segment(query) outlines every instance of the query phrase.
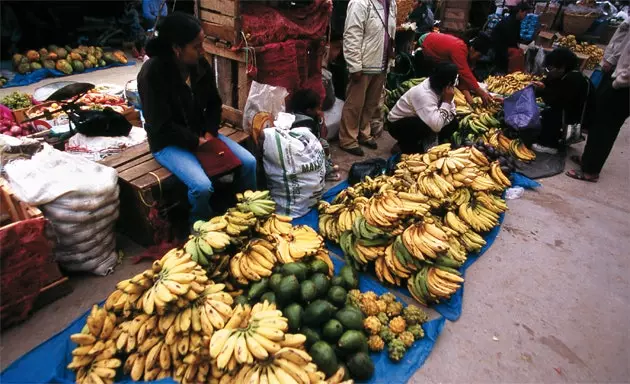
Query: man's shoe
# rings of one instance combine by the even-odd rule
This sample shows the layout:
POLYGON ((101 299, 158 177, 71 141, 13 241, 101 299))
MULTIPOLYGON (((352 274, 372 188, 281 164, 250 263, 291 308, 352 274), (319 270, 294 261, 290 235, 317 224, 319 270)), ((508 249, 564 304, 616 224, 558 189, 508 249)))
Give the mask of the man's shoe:
POLYGON ((349 148, 340 147, 340 149, 346 152, 356 156, 364 156, 365 154, 363 150, 359 147, 355 147, 349 148))
POLYGON ((371 140, 361 141, 360 140, 359 144, 369 148, 375 150, 379 147, 374 139, 369 139, 371 140))

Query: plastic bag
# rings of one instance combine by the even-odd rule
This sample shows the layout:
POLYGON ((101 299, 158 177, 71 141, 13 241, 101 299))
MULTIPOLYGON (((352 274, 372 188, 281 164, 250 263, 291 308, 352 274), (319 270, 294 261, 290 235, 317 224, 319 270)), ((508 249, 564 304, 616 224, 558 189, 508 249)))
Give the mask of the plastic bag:
POLYGON ((308 128, 295 128, 290 130, 281 128, 270 128, 264 130, 263 159, 264 167, 267 177, 269 189, 273 198, 277 204, 277 211, 282 214, 297 217, 304 215, 319 201, 324 191, 325 179, 325 155, 321 143, 311 132, 308 128))
POLYGON ((266 112, 271 114, 275 118, 279 112, 283 112, 285 109, 285 98, 289 95, 286 89, 282 87, 274 86, 263 84, 253 81, 250 88, 248 98, 243 111, 243 128, 245 132, 251 135, 252 131, 252 122, 255 116, 260 112, 266 112))
POLYGON ((78 211, 46 205, 41 207, 45 217, 55 224, 79 224, 84 225, 89 224, 111 215, 117 212, 120 204, 117 196, 113 196, 108 203, 108 204, 94 211, 78 211))
POLYGON ((65 270, 70 271, 84 272, 88 271, 96 275, 103 276, 110 274, 114 269, 117 263, 118 257, 117 253, 114 248, 99 258, 92 259, 82 263, 72 264, 64 264, 63 267, 65 270))
POLYGON ((351 186, 364 180, 368 176, 373 178, 386 173, 388 166, 388 164, 386 160, 379 158, 375 158, 360 162, 354 163, 351 167, 348 176, 348 182, 351 186))
MULTIPOLYGON (((103 226, 106 224, 113 224, 119 216, 119 211, 117 209, 110 212, 107 215, 103 215, 96 220, 89 223, 71 223, 51 222, 51 225, 57 238, 68 237, 74 237, 77 233, 81 233, 90 228, 98 228, 103 226)), ((93 235, 89 236, 91 240, 93 235)))
POLYGON ((97 243, 92 242, 88 242, 94 246, 87 249, 73 249, 70 251, 60 251, 56 249, 54 252, 55 261, 60 262, 65 267, 69 264, 78 264, 101 257, 102 255, 107 254, 115 248, 115 233, 110 231, 103 240, 97 243))
POLYGON ((540 112, 536 102, 536 98, 533 86, 529 86, 504 99, 504 119, 507 125, 520 132, 525 131, 531 131, 540 130, 541 126, 540 119, 540 112))
POLYGON ((65 195, 61 198, 47 204, 48 207, 61 208, 77 211, 94 211, 112 203, 113 201, 118 200, 120 188, 117 186, 113 193, 109 193, 104 195, 91 195, 77 194, 73 193, 65 195))

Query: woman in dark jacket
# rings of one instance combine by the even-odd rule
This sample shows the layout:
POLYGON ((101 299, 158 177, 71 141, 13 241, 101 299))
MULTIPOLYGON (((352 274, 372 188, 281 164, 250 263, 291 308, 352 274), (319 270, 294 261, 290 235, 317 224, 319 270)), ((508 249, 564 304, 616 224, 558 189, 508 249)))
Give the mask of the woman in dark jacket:
POLYGON ((237 175, 241 189, 256 189, 256 158, 237 143, 218 133, 221 117, 222 103, 217 89, 214 70, 204 57, 202 46, 204 35, 198 20, 189 15, 176 13, 164 18, 158 29, 158 36, 148 43, 146 49, 150 58, 143 66, 138 76, 138 88, 146 121, 145 127, 150 147, 156 160, 180 179, 188 188, 188 197, 191 207, 190 222, 209 219, 211 214, 209 199, 213 191, 212 183, 194 154, 198 147, 210 140, 221 139, 242 162, 237 175))

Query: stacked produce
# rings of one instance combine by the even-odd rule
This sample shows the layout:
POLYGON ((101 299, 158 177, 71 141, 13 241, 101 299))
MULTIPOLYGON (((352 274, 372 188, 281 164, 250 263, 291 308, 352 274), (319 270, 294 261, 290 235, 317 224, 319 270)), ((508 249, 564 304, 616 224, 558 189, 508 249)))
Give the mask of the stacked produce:
POLYGON ((368 346, 371 351, 378 352, 387 347, 389 358, 394 361, 400 361, 414 342, 424 337, 424 331, 421 325, 428 320, 428 315, 422 310, 416 306, 410 305, 406 307, 391 293, 385 293, 379 297, 375 293, 370 291, 363 293, 357 290, 351 290, 348 295, 348 302, 359 308, 366 317, 363 324, 365 330, 369 335, 368 346))
POLYGON ((604 51, 603 49, 593 44, 588 44, 587 42, 577 43, 575 35, 567 35, 569 36, 564 36, 558 39, 557 43, 560 47, 564 47, 569 48, 572 52, 577 53, 583 54, 589 56, 585 64, 585 69, 593 70, 601 61, 603 57, 604 51))
POLYGON ((32 96, 26 93, 16 92, 12 92, 12 93, 0 99, 0 104, 5 106, 12 110, 27 108, 31 107, 33 104, 32 96))
POLYGON ((0 119, 0 134, 16 137, 22 137, 27 136, 33 134, 37 132, 33 124, 27 123, 17 124, 13 119, 8 117, 2 116, 0 119))
POLYGON ((126 64, 128 61, 124 53, 118 50, 113 52, 104 52, 103 48, 99 47, 81 45, 74 49, 68 46, 60 47, 51 44, 48 48, 42 48, 38 50, 30 50, 23 54, 17 54, 13 55, 12 60, 15 71, 21 74, 25 74, 42 68, 55 69, 62 72, 67 75, 74 73, 82 73, 85 69, 103 67, 107 65, 117 63, 126 64))
POLYGON ((498 196, 511 184, 501 169, 499 161, 490 162, 486 156, 474 146, 451 150, 450 144, 443 144, 430 149, 427 154, 403 155, 393 175, 370 178, 341 192, 331 204, 322 201, 319 207, 320 214, 319 223, 320 233, 331 240, 339 243, 349 264, 362 271, 373 265, 378 280, 395 285, 402 285, 405 281, 412 295, 422 304, 426 305, 450 298, 459 288, 463 280, 456 268, 465 262, 467 252, 478 252, 486 243, 481 235, 498 225, 500 213, 507 209, 505 201, 498 196), (348 219, 341 215, 342 207, 353 205, 358 198, 361 202, 362 212, 355 217, 350 230, 346 229, 348 219))
POLYGON ((273 302, 283 313, 289 331, 304 335, 304 344, 317 367, 326 375, 331 376, 336 374, 358 380, 368 380, 373 374, 374 366, 368 354, 369 349, 367 336, 363 329, 364 317, 360 309, 352 305, 347 305, 348 290, 358 291, 358 276, 350 266, 343 267, 338 275, 330 278, 331 268, 322 260, 314 259, 310 261, 299 261, 285 264, 275 269, 272 275, 251 284, 246 294, 236 299, 238 303, 273 302))
POLYGON ((528 86, 534 81, 540 81, 542 77, 524 73, 519 71, 503 76, 490 76, 484 81, 488 86, 488 91, 499 94, 508 96, 528 86))

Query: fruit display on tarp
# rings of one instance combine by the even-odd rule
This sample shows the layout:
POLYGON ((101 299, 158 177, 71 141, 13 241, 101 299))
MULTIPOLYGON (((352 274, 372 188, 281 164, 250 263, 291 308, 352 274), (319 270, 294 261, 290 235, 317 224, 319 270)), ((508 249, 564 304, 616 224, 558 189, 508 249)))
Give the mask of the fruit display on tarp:
POLYGON ((51 69, 55 69, 62 72, 67 75, 74 73, 82 73, 85 69, 101 67, 112 64, 127 64, 128 60, 124 52, 118 50, 111 52, 104 52, 102 47, 87 46, 81 45, 73 49, 67 46, 62 48, 52 45, 47 48, 42 48, 38 51, 30 50, 23 54, 17 54, 13 55, 12 60, 14 70, 20 74, 26 74, 42 68, 51 69))
POLYGON ((604 50, 596 45, 585 42, 578 43, 574 35, 570 35, 566 36, 560 37, 557 41, 558 46, 563 47, 569 48, 572 52, 587 55, 588 57, 585 64, 584 69, 591 70, 595 68, 602 60, 604 54, 604 50))
POLYGON ((30 94, 18 92, 13 92, 6 96, 5 96, 0 99, 0 104, 5 106, 12 110, 27 108, 31 107, 33 104, 32 96, 30 94))
POLYGON ((388 355, 391 360, 398 362, 403 358, 407 350, 418 340, 425 336, 422 324, 428 321, 428 315, 419 307, 412 305, 404 306, 402 302, 398 301, 395 295, 391 293, 385 293, 380 296, 370 291, 362 293, 358 290, 351 290, 348 295, 348 302, 360 309, 366 317, 363 323, 364 329, 369 335, 368 344, 369 351, 378 352, 387 349, 388 355))
POLYGON ((287 263, 276 267, 271 275, 250 284, 244 295, 235 300, 241 303, 251 304, 261 301, 273 301, 287 321, 288 330, 305 336, 304 346, 319 369, 327 376, 339 375, 356 380, 364 381, 370 379, 374 371, 374 365, 369 355, 368 336, 363 329, 364 316, 359 308, 347 304, 347 292, 358 288, 359 280, 355 271, 349 266, 344 266, 339 273, 331 278, 329 266, 321 260, 313 258, 287 263), (340 368, 344 373, 339 373, 340 368))
POLYGON ((499 161, 490 162, 486 156, 474 146, 452 150, 448 143, 431 148, 426 154, 403 155, 393 174, 369 178, 343 191, 330 203, 320 202, 319 232, 326 238, 340 244, 348 264, 361 271, 373 267, 378 281, 397 286, 406 284, 412 296, 424 306, 449 299, 461 286, 464 281, 457 269, 466 261, 468 252, 478 252, 486 244, 482 235, 498 225, 501 213, 508 209, 500 194, 512 184, 502 171, 499 161))

